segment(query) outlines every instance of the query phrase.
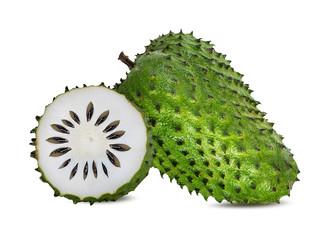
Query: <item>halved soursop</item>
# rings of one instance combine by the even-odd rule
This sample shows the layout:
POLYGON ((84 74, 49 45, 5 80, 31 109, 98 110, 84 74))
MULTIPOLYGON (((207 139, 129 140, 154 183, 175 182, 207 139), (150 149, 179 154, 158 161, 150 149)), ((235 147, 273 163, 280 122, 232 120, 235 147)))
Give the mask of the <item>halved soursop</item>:
POLYGON ((253 99, 248 85, 243 83, 241 74, 235 71, 230 65, 230 61, 226 60, 224 55, 216 52, 210 43, 195 38, 192 34, 170 33, 151 41, 150 45, 146 47, 145 53, 138 55, 134 63, 122 53, 119 58, 130 67, 130 71, 125 79, 115 86, 116 91, 123 94, 141 108, 151 124, 151 131, 154 137, 154 145, 155 157, 153 165, 160 170, 161 175, 167 174, 171 180, 175 179, 181 187, 186 186, 190 192, 201 193, 206 200, 210 195, 219 202, 225 199, 229 202, 256 203, 265 204, 271 202, 278 202, 281 197, 289 194, 299 172, 298 168, 289 149, 282 142, 283 137, 273 129, 273 125, 264 118, 265 114, 256 107, 260 103, 253 99))
POLYGON ((42 173, 41 180, 48 182, 55 192, 55 196, 63 196, 71 199, 75 203, 82 201, 90 202, 115 200, 135 189, 147 174, 152 162, 152 141, 143 114, 122 95, 102 85, 71 89, 56 97, 53 102, 46 107, 42 117, 37 117, 38 125, 33 131, 36 135, 32 142, 36 149, 31 155, 38 160, 38 171, 42 173))

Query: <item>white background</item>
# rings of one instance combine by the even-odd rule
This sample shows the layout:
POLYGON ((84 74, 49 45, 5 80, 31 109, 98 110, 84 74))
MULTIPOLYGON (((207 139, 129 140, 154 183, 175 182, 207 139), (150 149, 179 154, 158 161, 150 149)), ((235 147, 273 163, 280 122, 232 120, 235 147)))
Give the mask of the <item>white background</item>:
POLYGON ((302 238, 327 239, 327 206, 328 135, 327 120, 328 114, 327 97, 328 63, 327 6, 324 1, 205 1, 143 1, 12 1, 0 1, 0 95, 1 111, 0 226, 0 239, 199 239, 298 239, 302 238), (269 121, 275 122, 275 129, 285 137, 284 143, 291 149, 301 171, 300 182, 295 183, 290 198, 283 197, 280 204, 257 205, 253 206, 223 203, 219 204, 212 199, 205 202, 201 196, 191 195, 166 177, 162 179, 157 169, 151 169, 149 175, 134 192, 116 202, 90 205, 85 203, 75 204, 64 198, 54 198, 52 188, 38 180, 40 174, 33 170, 37 165, 34 159, 28 157, 32 147, 28 145, 31 137, 29 130, 35 126, 34 115, 42 115, 45 105, 51 102, 53 97, 63 92, 66 85, 72 87, 103 82, 111 86, 125 76, 127 67, 116 59, 122 50, 132 58, 143 51, 149 40, 171 30, 178 32, 181 27, 185 33, 194 30, 194 35, 213 42, 217 51, 226 54, 235 69, 245 75, 243 79, 254 90, 253 97, 263 103, 258 107, 267 113, 269 121))

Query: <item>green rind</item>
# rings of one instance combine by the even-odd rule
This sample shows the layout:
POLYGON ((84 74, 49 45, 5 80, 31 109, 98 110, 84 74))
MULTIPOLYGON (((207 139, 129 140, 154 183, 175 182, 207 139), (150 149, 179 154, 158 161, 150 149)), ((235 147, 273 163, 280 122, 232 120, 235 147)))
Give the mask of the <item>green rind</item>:
POLYGON ((258 203, 265 204, 271 202, 278 202, 281 197, 289 194, 293 184, 297 180, 298 168, 289 149, 282 142, 282 136, 276 133, 272 127, 274 125, 264 118, 265 114, 257 108, 258 102, 251 97, 252 90, 241 81, 242 76, 231 68, 221 54, 216 53, 208 43, 195 38, 190 34, 180 34, 170 33, 152 41, 145 53, 137 56, 134 67, 120 85, 115 86, 116 90, 123 94, 141 108, 150 122, 154 139, 155 158, 153 164, 160 171, 161 175, 167 174, 171 180, 175 179, 181 187, 186 186, 190 192, 201 193, 206 200, 210 195, 219 202, 225 199, 229 202, 258 203))
MULTIPOLYGON (((147 144, 145 156, 140 168, 131 179, 129 182, 121 186, 114 194, 106 193, 102 195, 98 198, 93 197, 89 197, 81 198, 77 196, 69 194, 62 194, 46 177, 44 173, 38 163, 38 168, 34 169, 41 173, 40 179, 44 182, 49 184, 49 185, 54 191, 54 196, 59 196, 67 198, 73 201, 74 204, 81 202, 89 202, 91 206, 96 202, 110 201, 114 201, 134 190, 148 174, 149 169, 152 165, 153 159, 153 138, 151 134, 148 122, 145 116, 133 102, 129 102, 139 111, 143 118, 147 129, 147 144)), ((37 140, 33 139, 31 145, 35 145, 35 150, 31 152, 31 157, 38 160, 37 147, 37 140)), ((34 133, 37 137, 38 126, 31 130, 31 133, 34 133)), ((64 94, 70 90, 66 86, 64 94)), ((42 117, 37 116, 36 119, 39 122, 42 117)), ((99 86, 107 88, 102 82, 99 86)), ((47 108, 50 104, 45 107, 45 112, 47 108)), ((91 86, 83 86, 83 88, 91 86)), ((61 95, 61 94, 56 97, 61 95)))

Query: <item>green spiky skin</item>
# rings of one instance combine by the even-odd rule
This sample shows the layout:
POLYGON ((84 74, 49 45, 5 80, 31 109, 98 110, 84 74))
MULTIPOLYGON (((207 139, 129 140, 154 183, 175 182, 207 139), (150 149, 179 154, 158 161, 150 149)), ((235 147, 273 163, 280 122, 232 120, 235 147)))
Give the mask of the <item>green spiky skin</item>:
MULTIPOLYGON (((148 122, 144 114, 142 114, 143 118, 148 130, 147 133, 147 143, 146 152, 142 163, 138 172, 131 178, 130 182, 120 187, 116 192, 112 194, 108 193, 104 194, 98 198, 92 197, 86 197, 82 199, 77 196, 69 194, 63 194, 54 186, 52 184, 46 177, 39 165, 35 170, 41 173, 40 179, 44 182, 49 184, 54 191, 54 196, 60 196, 65 197, 73 201, 74 204, 81 202, 89 202, 91 206, 94 202, 110 201, 114 201, 134 190, 148 174, 149 170, 152 165, 153 159, 153 138, 151 134, 148 122)), ((31 152, 30 156, 38 161, 37 146, 37 139, 32 137, 30 145, 35 146, 35 150, 31 152)), ((38 126, 29 131, 37 136, 38 126)), ((42 116, 36 116, 36 119, 39 123, 42 116)), ((137 110, 142 113, 139 108, 132 103, 137 110)), ((106 87, 103 82, 98 86, 106 87)), ((64 94, 69 91, 67 86, 64 94)), ((88 87, 85 85, 83 85, 83 88, 88 87)), ((53 100, 57 99, 55 97, 53 100)))
POLYGON ((265 114, 256 107, 260 103, 253 99, 248 85, 243 83, 241 74, 235 72, 223 55, 215 51, 210 43, 195 38, 192 34, 170 33, 159 37, 146 47, 146 52, 137 56, 134 66, 128 74, 126 79, 114 87, 120 93, 124 93, 129 99, 142 109, 152 125, 151 130, 154 137, 155 158, 153 164, 160 171, 161 175, 167 174, 171 180, 175 179, 181 187, 186 186, 190 192, 201 193, 206 200, 211 195, 218 203, 225 199, 229 202, 265 204, 271 202, 278 202, 281 197, 289 194, 293 184, 297 180, 298 168, 289 149, 282 142, 282 136, 277 134, 273 129, 273 125, 264 118, 265 114))

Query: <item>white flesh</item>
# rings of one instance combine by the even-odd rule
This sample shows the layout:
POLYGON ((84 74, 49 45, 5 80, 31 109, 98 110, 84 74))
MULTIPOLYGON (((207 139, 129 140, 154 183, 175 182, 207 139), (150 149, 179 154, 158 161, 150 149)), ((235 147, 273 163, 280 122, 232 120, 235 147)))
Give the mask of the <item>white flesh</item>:
POLYGON ((40 121, 37 133, 37 150, 39 166, 42 170, 47 180, 56 188, 60 191, 61 195, 70 194, 83 198, 91 196, 97 198, 106 193, 114 194, 119 187, 130 181, 133 176, 140 168, 146 152, 146 144, 147 140, 146 129, 142 116, 131 104, 124 96, 103 87, 85 87, 87 88, 75 89, 70 91, 57 97, 52 104, 49 105, 40 121), (62 156, 53 157, 48 155, 54 150, 63 147, 69 147, 73 149, 62 156), (109 160, 106 154, 107 149, 110 151, 119 159, 120 167, 114 166, 109 160), (110 148, 109 144, 125 144, 132 148, 127 151, 120 151, 110 148), (45 141, 51 137, 61 137, 67 139, 69 143, 56 144, 45 141), (91 101, 94 106, 94 112, 91 120, 87 123, 86 114, 87 106, 91 101), (98 126, 93 126, 100 115, 109 109, 109 116, 103 123, 98 126), (106 140, 107 135, 120 130, 126 131, 124 135, 117 139, 106 140), (119 125, 113 130, 107 133, 102 132, 108 124, 119 119, 120 121, 119 125), (50 126, 53 124, 58 124, 69 130, 70 134, 61 133, 55 130, 50 126), (74 112, 79 116, 80 124, 77 124, 70 116, 70 111, 74 112), (62 123, 62 119, 68 120, 76 126, 73 128, 67 126, 62 123), (78 169, 74 177, 70 179, 71 171, 78 162, 78 169), (94 175, 91 167, 94 160, 97 167, 97 179, 94 175), (88 162, 88 174, 84 180, 83 170, 86 162, 88 162), (66 167, 59 169, 63 162, 68 159, 72 159, 66 167), (106 166, 108 173, 108 178, 102 169, 102 163, 106 166))

